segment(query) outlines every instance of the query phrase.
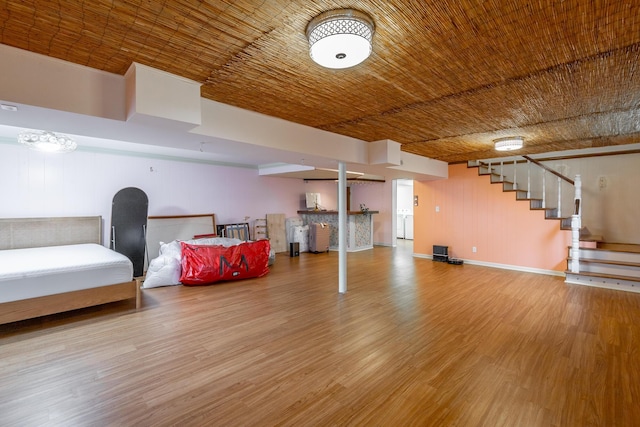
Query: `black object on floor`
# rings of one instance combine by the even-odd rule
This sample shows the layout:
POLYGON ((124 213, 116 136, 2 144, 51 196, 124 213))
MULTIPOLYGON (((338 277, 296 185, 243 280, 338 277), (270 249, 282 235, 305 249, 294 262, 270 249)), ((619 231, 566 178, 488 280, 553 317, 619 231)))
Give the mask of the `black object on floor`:
POLYGON ((134 277, 139 277, 143 275, 144 271, 144 261, 146 242, 146 232, 148 208, 148 198, 144 191, 134 187, 128 187, 117 192, 113 198, 112 204, 111 227, 111 241, 110 248, 128 257, 133 264, 134 277))

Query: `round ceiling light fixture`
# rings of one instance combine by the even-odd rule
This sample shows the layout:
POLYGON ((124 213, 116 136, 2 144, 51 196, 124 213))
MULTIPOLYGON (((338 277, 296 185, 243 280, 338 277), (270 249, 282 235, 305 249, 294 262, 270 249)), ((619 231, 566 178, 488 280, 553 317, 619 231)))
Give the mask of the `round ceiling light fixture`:
POLYGON ((77 147, 76 142, 68 136, 54 133, 49 131, 24 131, 18 134, 18 141, 22 144, 32 149, 47 152, 69 152, 74 151, 77 147))
POLYGON ((500 151, 510 151, 519 149, 523 147, 524 138, 520 136, 509 137, 501 138, 494 140, 494 144, 495 150, 500 151))
POLYGON ((306 35, 310 45, 310 56, 315 62, 324 67, 334 69, 340 69, 349 68, 359 64, 369 57, 372 50, 372 39, 375 27, 373 20, 365 13, 352 9, 336 9, 321 13, 310 21, 306 30, 306 35))

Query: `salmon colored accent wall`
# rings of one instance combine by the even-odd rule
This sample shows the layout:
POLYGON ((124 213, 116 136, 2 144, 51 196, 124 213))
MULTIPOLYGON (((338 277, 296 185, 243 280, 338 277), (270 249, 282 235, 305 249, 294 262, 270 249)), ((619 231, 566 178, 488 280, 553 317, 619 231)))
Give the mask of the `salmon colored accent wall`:
POLYGON ((545 220, 543 211, 531 211, 527 201, 516 201, 514 192, 503 192, 501 184, 491 184, 488 176, 479 176, 476 168, 467 168, 465 164, 449 165, 449 179, 414 183, 414 194, 419 197, 419 206, 414 207, 414 253, 432 255, 434 245, 449 245, 449 256, 461 259, 546 270, 565 271, 566 267, 567 249, 571 241, 570 231, 560 230, 560 222, 556 220, 545 220), (477 253, 471 252, 475 245, 477 253))

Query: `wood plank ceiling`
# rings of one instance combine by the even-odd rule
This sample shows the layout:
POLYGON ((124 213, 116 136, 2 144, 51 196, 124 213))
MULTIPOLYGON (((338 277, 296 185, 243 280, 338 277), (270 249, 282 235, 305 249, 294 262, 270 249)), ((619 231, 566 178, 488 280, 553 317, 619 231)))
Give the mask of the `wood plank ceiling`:
POLYGON ((295 1, 81 0, 26 0, 3 2, 0 12, 0 43, 122 75, 134 61, 203 83, 202 96, 213 100, 368 141, 390 139, 400 142, 404 151, 450 162, 496 157, 492 139, 519 134, 526 138, 523 154, 640 142, 640 2, 631 0, 587 1, 455 0, 295 1), (309 20, 323 11, 348 6, 369 13, 376 23, 372 57, 350 70, 324 70, 309 59, 305 28, 309 20))

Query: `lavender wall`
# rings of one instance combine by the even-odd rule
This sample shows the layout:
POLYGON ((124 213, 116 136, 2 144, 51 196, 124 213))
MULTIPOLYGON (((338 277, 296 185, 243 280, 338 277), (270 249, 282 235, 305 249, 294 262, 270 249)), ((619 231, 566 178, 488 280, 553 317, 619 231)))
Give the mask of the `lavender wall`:
POLYGON ((124 187, 137 187, 145 191, 149 198, 149 215, 163 215, 215 213, 218 224, 242 221, 247 215, 251 220, 269 213, 284 213, 287 217, 296 215, 301 198, 307 190, 302 180, 258 176, 258 170, 172 160, 144 157, 140 155, 108 154, 81 150, 68 154, 49 154, 36 152, 17 145, 0 143, 0 217, 31 217, 101 215, 105 221, 105 231, 104 242, 108 241, 107 232, 111 214, 111 201, 114 194, 124 187))

